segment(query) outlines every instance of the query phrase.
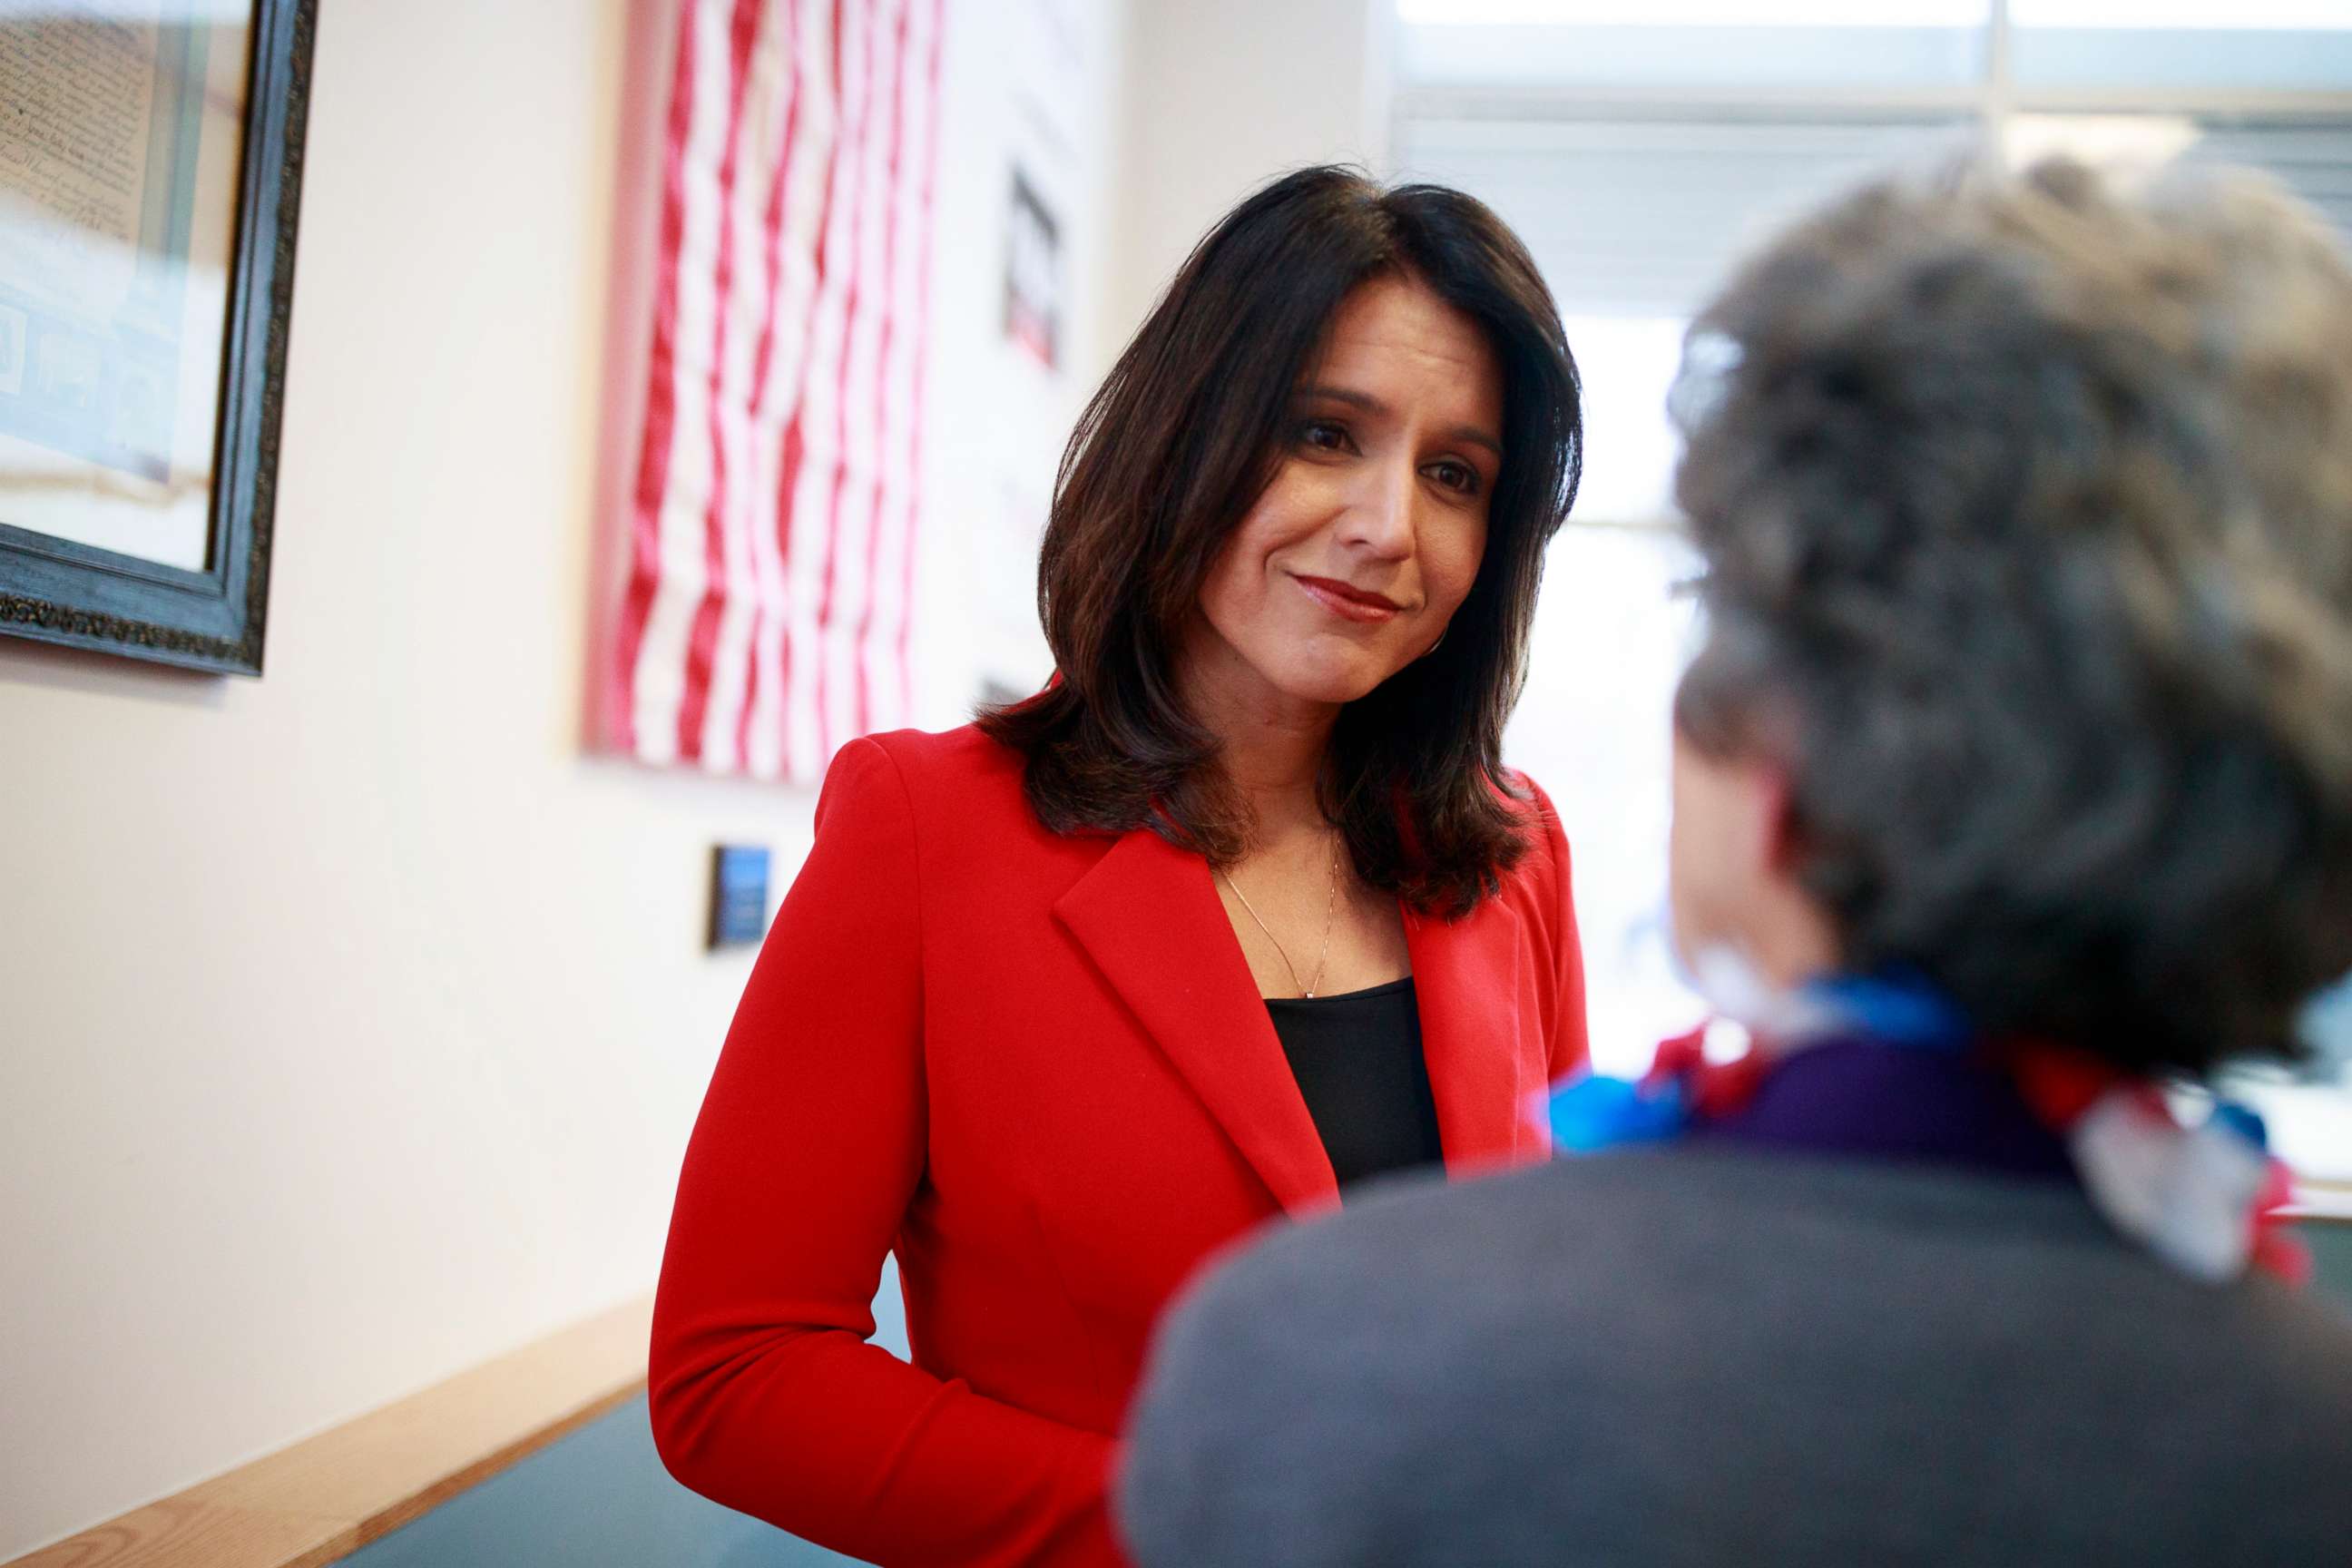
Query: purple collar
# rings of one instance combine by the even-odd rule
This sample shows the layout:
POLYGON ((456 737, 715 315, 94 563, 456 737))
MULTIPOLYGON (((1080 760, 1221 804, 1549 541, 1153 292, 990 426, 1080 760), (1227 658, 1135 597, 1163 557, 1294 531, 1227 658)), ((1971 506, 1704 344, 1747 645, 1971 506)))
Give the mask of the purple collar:
POLYGON ((2074 1182, 2075 1169, 2063 1137, 2036 1118, 2006 1075, 1965 1051, 1929 1050, 1860 1038, 1825 1040, 1795 1052, 1768 1068, 1747 1106, 1719 1117, 1696 1119, 1687 1131, 1691 1138, 1962 1166, 2014 1176, 2074 1182))

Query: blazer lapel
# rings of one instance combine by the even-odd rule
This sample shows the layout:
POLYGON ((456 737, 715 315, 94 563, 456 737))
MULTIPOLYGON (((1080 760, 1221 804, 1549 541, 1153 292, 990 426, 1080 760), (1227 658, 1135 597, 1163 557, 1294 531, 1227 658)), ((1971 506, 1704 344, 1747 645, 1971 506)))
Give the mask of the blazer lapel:
POLYGON ((1144 828, 1127 834, 1055 904, 1055 913, 1286 1211, 1336 1203, 1339 1192, 1330 1163, 1203 862, 1144 828))
POLYGON ((1527 1137, 1519 1073, 1518 986, 1521 923, 1514 910, 1491 899, 1465 919, 1454 922, 1406 910, 1405 928, 1445 1164, 1452 1174, 1509 1160, 1527 1137))

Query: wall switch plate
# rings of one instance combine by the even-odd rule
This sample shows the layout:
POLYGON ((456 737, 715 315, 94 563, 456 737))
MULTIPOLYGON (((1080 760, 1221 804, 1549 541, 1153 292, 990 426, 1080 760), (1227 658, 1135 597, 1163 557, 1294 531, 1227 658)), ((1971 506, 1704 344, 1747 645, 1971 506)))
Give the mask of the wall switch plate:
POLYGON ((765 934, 770 851, 763 846, 715 846, 707 941, 709 951, 759 943, 765 934))

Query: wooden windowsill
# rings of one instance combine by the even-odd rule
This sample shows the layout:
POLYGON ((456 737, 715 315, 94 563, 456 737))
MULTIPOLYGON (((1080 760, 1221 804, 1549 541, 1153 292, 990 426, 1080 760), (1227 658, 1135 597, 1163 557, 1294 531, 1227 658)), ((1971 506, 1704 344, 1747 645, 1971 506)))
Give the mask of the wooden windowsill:
POLYGON ((350 1554, 624 1402, 644 1386, 651 1302, 646 1297, 603 1313, 351 1422, 13 1561, 5 1568, 315 1568, 350 1554))
POLYGON ((2336 1224, 2352 1222, 2352 1181, 2305 1179, 2295 1184, 2294 1208, 2290 1211, 2298 1220, 2336 1224))

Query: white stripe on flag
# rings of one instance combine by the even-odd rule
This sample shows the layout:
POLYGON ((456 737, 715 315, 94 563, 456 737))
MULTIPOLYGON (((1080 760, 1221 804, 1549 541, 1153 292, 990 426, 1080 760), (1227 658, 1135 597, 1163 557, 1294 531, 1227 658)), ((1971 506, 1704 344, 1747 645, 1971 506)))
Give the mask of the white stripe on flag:
POLYGON ((899 63, 899 172, 894 196, 898 234, 888 282, 894 324, 885 376, 880 483, 874 528, 877 535, 871 619, 863 639, 872 723, 876 729, 897 728, 912 721, 901 700, 908 681, 898 654, 899 632, 909 612, 904 589, 911 519, 919 487, 915 397, 923 336, 922 258, 929 243, 922 171, 930 128, 928 79, 936 0, 909 0, 905 56, 899 63))
POLYGON ((788 22, 785 5, 762 4, 758 7, 736 147, 734 185, 730 196, 731 232, 731 283, 719 339, 719 387, 714 417, 727 477, 722 511, 725 583, 701 736, 703 766, 712 772, 740 772, 739 722, 746 693, 751 622, 756 602, 752 558, 754 522, 772 504, 754 489, 759 467, 752 462, 749 400, 761 324, 772 304, 767 290, 764 247, 767 199, 782 149, 780 132, 790 88, 782 25, 788 22))
POLYGON ((841 139, 835 155, 835 188, 822 238, 821 278, 798 423, 804 455, 789 504, 791 540, 788 577, 791 635, 795 651, 786 691, 787 752, 798 773, 821 772, 826 762, 816 716, 816 690, 824 657, 818 615, 829 551, 828 506, 838 448, 838 411, 854 255, 857 154, 866 135, 867 16, 864 5, 853 0, 841 7, 840 71, 841 139))
POLYGON ((785 654, 789 605, 782 535, 790 521, 779 500, 784 437, 802 404, 808 344, 809 312, 814 291, 814 253, 838 128, 837 107, 831 80, 832 5, 829 0, 787 0, 793 15, 792 50, 796 110, 784 164, 775 244, 778 271, 765 380, 754 392, 758 515, 754 556, 761 614, 751 655, 755 670, 745 764, 757 778, 775 778, 784 772, 785 654))
POLYGON ((887 644, 900 678, 894 693, 903 722, 915 718, 910 631, 915 602, 915 550, 923 525, 926 483, 924 439, 932 302, 932 265, 935 255, 936 189, 940 139, 940 68, 945 26, 945 0, 928 0, 921 66, 919 174, 910 164, 907 176, 920 212, 915 275, 911 289, 916 324, 910 342, 911 390, 908 408, 910 456, 900 475, 908 491, 898 534, 900 569, 893 581, 898 585, 897 628, 887 644))
POLYGON ((889 303, 885 259, 893 195, 889 165, 896 130, 898 17, 903 0, 881 0, 874 6, 869 39, 867 126, 862 155, 856 259, 840 413, 843 454, 827 505, 831 514, 832 574, 825 633, 827 649, 821 711, 825 752, 829 752, 856 733, 860 652, 858 632, 867 595, 868 553, 878 455, 876 419, 884 323, 889 303))

